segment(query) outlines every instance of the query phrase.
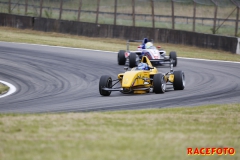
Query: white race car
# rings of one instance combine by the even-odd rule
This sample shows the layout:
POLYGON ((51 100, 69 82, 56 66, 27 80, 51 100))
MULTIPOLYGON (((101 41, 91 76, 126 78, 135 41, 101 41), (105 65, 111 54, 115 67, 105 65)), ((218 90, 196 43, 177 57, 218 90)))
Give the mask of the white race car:
POLYGON ((166 56, 166 51, 162 49, 159 47, 156 48, 153 44, 153 40, 149 40, 146 38, 142 39, 144 40, 128 40, 127 43, 127 50, 120 50, 118 53, 118 64, 121 65, 126 65, 128 64, 130 68, 132 68, 138 65, 138 64, 141 60, 143 56, 147 56, 150 61, 151 61, 152 65, 157 66, 159 65, 170 64, 172 63, 175 68, 177 65, 177 55, 175 51, 171 51, 169 54, 169 56, 166 56), (129 42, 142 42, 142 44, 138 46, 138 50, 136 51, 130 51, 129 48, 129 42))

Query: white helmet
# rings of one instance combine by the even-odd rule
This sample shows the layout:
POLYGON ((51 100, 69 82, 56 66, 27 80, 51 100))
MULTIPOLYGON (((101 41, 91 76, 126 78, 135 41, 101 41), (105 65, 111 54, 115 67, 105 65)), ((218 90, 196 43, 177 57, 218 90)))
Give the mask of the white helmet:
POLYGON ((145 45, 146 50, 147 49, 153 46, 153 43, 151 42, 147 42, 145 45))

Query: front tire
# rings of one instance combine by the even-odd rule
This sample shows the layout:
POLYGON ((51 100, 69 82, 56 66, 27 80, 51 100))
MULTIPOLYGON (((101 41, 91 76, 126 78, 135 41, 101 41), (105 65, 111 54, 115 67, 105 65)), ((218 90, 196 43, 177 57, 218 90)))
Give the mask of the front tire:
POLYGON ((136 53, 130 53, 129 60, 129 68, 132 68, 136 66, 136 53))
POLYGON ((121 65, 125 65, 126 61, 125 54, 125 50, 120 50, 118 53, 118 64, 121 65))
POLYGON ((184 72, 180 71, 175 71, 173 72, 174 76, 174 79, 173 84, 174 90, 183 90, 185 87, 185 76, 184 72))
POLYGON ((175 51, 171 51, 169 54, 169 59, 170 59, 174 60, 173 67, 176 67, 177 65, 177 55, 175 51))
POLYGON ((166 82, 163 75, 161 74, 156 74, 155 76, 154 74, 153 81, 153 87, 154 91, 156 94, 163 93, 165 92, 166 88, 166 82))
POLYGON ((106 91, 101 88, 112 88, 112 80, 110 76, 104 75, 102 76, 101 77, 99 83, 99 91, 100 95, 105 96, 109 96, 111 93, 111 91, 106 91))

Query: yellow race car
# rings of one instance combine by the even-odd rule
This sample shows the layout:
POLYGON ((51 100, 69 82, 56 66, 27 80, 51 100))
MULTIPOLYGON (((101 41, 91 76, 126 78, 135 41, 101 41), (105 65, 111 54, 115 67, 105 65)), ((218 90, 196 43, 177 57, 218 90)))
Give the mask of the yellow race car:
POLYGON ((183 90, 185 87, 185 76, 183 71, 173 71, 173 63, 175 63, 171 61, 170 70, 170 72, 163 74, 165 73, 159 73, 156 67, 153 67, 149 59, 145 56, 143 56, 141 62, 137 67, 135 67, 128 71, 128 67, 124 67, 125 71, 127 72, 118 74, 118 79, 114 80, 109 76, 105 75, 101 76, 99 83, 99 93, 103 96, 108 96, 110 95, 112 91, 119 91, 123 93, 132 93, 139 94, 148 93, 152 91, 157 94, 160 93, 164 93, 166 89, 166 85, 173 85, 174 90, 183 90), (114 87, 114 86, 119 83, 120 83, 120 87, 114 87))

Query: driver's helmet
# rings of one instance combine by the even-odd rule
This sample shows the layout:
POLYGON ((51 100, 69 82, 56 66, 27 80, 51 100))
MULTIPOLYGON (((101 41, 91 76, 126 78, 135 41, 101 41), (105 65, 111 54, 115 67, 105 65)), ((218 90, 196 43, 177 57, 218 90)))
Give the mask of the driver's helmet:
POLYGON ((145 44, 145 48, 148 49, 153 46, 153 43, 152 42, 148 42, 145 44))
POLYGON ((149 70, 149 68, 147 64, 145 63, 139 63, 137 67, 137 70, 149 70))

